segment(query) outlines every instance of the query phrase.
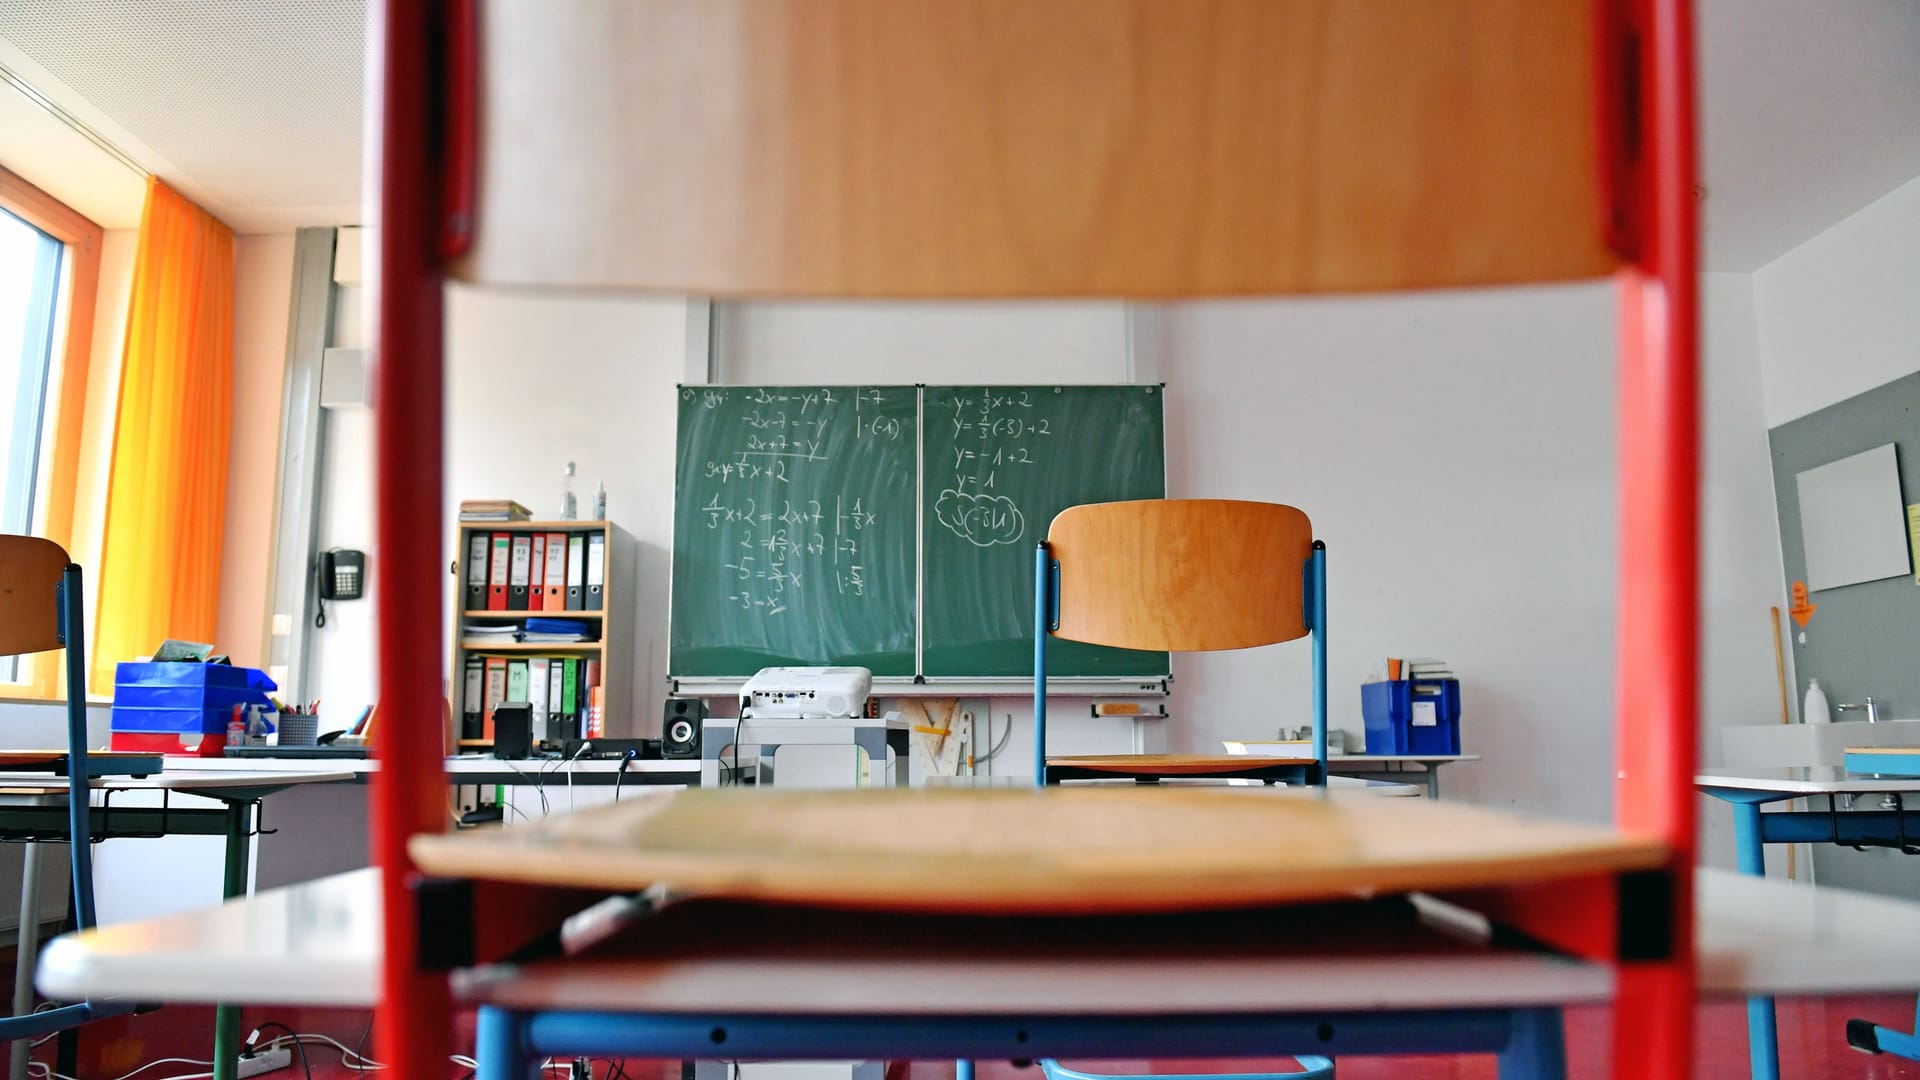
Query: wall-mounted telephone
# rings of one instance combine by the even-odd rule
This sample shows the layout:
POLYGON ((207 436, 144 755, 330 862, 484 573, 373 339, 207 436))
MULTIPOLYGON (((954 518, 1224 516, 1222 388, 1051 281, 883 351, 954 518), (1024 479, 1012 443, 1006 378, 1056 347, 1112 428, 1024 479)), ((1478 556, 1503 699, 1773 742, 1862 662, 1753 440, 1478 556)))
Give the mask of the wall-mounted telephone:
POLYGON ((322 553, 317 565, 318 603, 315 621, 315 627, 325 627, 324 600, 358 600, 364 596, 365 556, 361 551, 346 549, 332 549, 322 553))

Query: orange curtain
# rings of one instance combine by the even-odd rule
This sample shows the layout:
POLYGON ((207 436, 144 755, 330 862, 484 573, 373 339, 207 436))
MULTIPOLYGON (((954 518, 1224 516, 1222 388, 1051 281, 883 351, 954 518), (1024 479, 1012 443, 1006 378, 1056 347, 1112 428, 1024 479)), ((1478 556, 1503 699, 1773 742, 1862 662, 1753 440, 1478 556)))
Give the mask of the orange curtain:
POLYGON ((216 625, 232 409, 233 235, 229 228, 154 178, 149 178, 135 260, 111 451, 101 559, 96 578, 97 610, 89 683, 94 693, 111 693, 116 662, 150 654, 167 637, 212 643, 216 625))

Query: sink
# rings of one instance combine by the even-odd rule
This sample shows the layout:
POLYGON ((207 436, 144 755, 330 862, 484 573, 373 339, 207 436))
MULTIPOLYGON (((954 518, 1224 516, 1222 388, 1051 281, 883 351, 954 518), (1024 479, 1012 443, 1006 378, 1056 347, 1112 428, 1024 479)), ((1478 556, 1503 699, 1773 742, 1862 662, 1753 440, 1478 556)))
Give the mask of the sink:
POLYGON ((1783 724, 1732 726, 1720 731, 1722 767, 1729 769, 1844 765, 1844 750, 1850 746, 1920 746, 1920 720, 1893 720, 1870 724, 1860 720, 1821 724, 1783 724))

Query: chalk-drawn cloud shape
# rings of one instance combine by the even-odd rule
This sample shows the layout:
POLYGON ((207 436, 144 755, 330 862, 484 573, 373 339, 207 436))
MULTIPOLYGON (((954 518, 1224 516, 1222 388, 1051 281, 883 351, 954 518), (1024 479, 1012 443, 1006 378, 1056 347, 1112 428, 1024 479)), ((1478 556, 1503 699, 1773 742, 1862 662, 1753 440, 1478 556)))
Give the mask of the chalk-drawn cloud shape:
POLYGON ((961 493, 950 488, 941 492, 935 507, 936 516, 940 523, 958 536, 977 546, 984 547, 1018 542, 1024 534, 1024 516, 1012 500, 1004 496, 961 493))

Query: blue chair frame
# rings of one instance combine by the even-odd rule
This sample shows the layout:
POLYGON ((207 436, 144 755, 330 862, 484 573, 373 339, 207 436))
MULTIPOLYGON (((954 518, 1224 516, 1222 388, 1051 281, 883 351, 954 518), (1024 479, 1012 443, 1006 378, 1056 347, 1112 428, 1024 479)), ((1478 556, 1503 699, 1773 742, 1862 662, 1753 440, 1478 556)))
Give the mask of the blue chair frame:
MULTIPOLYGON (((1301 569, 1303 616, 1312 644, 1312 689, 1313 707, 1312 752, 1319 769, 1303 779, 1311 785, 1325 787, 1328 761, 1326 726, 1327 704, 1327 619, 1326 546, 1316 538, 1301 569)), ((1047 676, 1046 647, 1048 639, 1059 629, 1060 589, 1060 562, 1052 556, 1052 545, 1044 539, 1037 543, 1035 569, 1034 677, 1033 705, 1035 720, 1034 771, 1036 788, 1047 784, 1046 695, 1047 676)), ((1175 1075, 1154 1075, 1151 1080, 1330 1080, 1335 1076, 1334 1062, 1325 1056, 1296 1056, 1301 1070, 1287 1073, 1175 1075)), ((1122 1080, 1126 1078, 1070 1070, 1051 1057, 1038 1060, 1048 1080, 1122 1080)), ((956 1080, 972 1080, 972 1062, 958 1064, 956 1080)))
MULTIPOLYGON (((57 621, 56 642, 36 651, 65 650, 66 689, 68 808, 67 833, 74 929, 85 931, 96 925, 92 864, 91 799, 85 704, 86 678, 81 567, 67 561, 53 589, 57 621)), ((93 1020, 133 1012, 133 1004, 84 1001, 29 1014, 0 1019, 0 1042, 34 1038, 77 1027, 93 1020)), ((5 537, 9 542, 30 541, 58 549, 52 542, 29 537, 5 537)))
MULTIPOLYGON (((1325 786, 1328 756, 1327 745, 1327 617, 1326 548, 1323 541, 1315 539, 1310 554, 1302 567, 1304 617, 1312 644, 1312 755, 1318 765, 1317 773, 1304 778, 1309 784, 1325 786)), ((1052 557, 1051 544, 1044 539, 1037 544, 1035 566, 1034 683, 1033 707, 1035 720, 1034 771, 1036 785, 1046 784, 1047 680, 1046 642, 1059 625, 1060 593, 1060 563, 1052 557)))

